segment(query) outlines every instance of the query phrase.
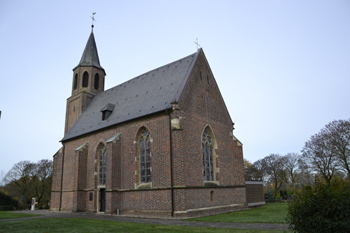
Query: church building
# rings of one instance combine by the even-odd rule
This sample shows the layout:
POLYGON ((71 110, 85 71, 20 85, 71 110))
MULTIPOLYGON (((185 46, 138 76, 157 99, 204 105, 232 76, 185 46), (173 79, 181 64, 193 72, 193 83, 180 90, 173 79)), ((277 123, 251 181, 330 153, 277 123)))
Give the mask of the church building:
POLYGON ((73 70, 72 85, 72 94, 67 100, 64 136, 61 141, 63 145, 54 156, 54 165, 50 211, 57 211, 107 213, 112 214, 163 217, 184 217, 201 216, 229 212, 247 207, 242 145, 233 134, 233 123, 202 47, 194 53, 173 62, 149 71, 105 91, 105 71, 100 64, 93 31, 91 33, 80 61, 73 70))

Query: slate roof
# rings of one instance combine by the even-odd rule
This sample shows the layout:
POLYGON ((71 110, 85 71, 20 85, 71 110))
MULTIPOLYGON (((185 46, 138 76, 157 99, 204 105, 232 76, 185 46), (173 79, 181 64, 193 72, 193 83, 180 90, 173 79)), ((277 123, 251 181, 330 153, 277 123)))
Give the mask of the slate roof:
POLYGON ((190 75, 198 56, 202 49, 199 49, 197 52, 181 59, 153 70, 136 77, 128 81, 98 94, 92 98, 80 116, 62 140, 63 142, 85 134, 127 121, 151 114, 166 110, 172 108, 171 102, 178 102, 185 85, 190 75), (114 108, 111 114, 107 120, 102 121, 102 116, 101 109, 108 104, 113 104, 114 108))
POLYGON ((79 63, 73 70, 78 67, 81 66, 93 66, 98 68, 103 69, 100 65, 97 49, 93 32, 91 32, 85 48, 81 59, 79 63))

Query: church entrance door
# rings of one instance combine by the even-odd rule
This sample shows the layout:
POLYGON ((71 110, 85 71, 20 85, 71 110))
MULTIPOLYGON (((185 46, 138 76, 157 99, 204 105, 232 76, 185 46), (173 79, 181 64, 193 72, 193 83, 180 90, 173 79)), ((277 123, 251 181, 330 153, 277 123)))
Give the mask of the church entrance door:
POLYGON ((100 205, 98 206, 100 206, 100 210, 98 211, 103 212, 105 211, 105 199, 106 201, 105 196, 106 196, 105 193, 105 189, 100 189, 99 198, 100 205))

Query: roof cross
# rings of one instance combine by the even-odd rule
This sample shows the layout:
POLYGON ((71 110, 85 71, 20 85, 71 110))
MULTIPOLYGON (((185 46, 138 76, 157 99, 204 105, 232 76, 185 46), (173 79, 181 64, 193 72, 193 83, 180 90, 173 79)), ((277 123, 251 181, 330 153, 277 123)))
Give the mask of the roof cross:
POLYGON ((198 39, 197 37, 195 42, 194 42, 197 46, 197 50, 198 50, 200 45, 198 43, 198 39))
POLYGON ((92 12, 92 16, 90 16, 92 19, 92 23, 91 28, 92 26, 92 30, 93 32, 94 22, 95 21, 96 21, 94 18, 94 14, 95 16, 96 12, 92 12))

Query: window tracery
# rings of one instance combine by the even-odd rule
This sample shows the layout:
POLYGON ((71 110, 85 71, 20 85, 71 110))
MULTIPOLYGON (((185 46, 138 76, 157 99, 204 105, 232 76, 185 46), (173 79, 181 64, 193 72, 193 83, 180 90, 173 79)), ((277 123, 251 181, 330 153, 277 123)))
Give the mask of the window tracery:
POLYGON ((150 143, 150 137, 149 133, 147 129, 144 129, 141 134, 140 140, 139 142, 139 146, 140 166, 140 183, 147 183, 151 182, 151 163, 150 156, 151 158, 150 143))
POLYGON ((99 185, 105 185, 106 181, 106 151, 105 146, 102 146, 99 152, 99 185))
POLYGON ((208 127, 204 130, 202 137, 202 146, 203 166, 203 171, 204 181, 214 181, 214 170, 213 151, 213 143, 211 135, 209 130, 208 127))

